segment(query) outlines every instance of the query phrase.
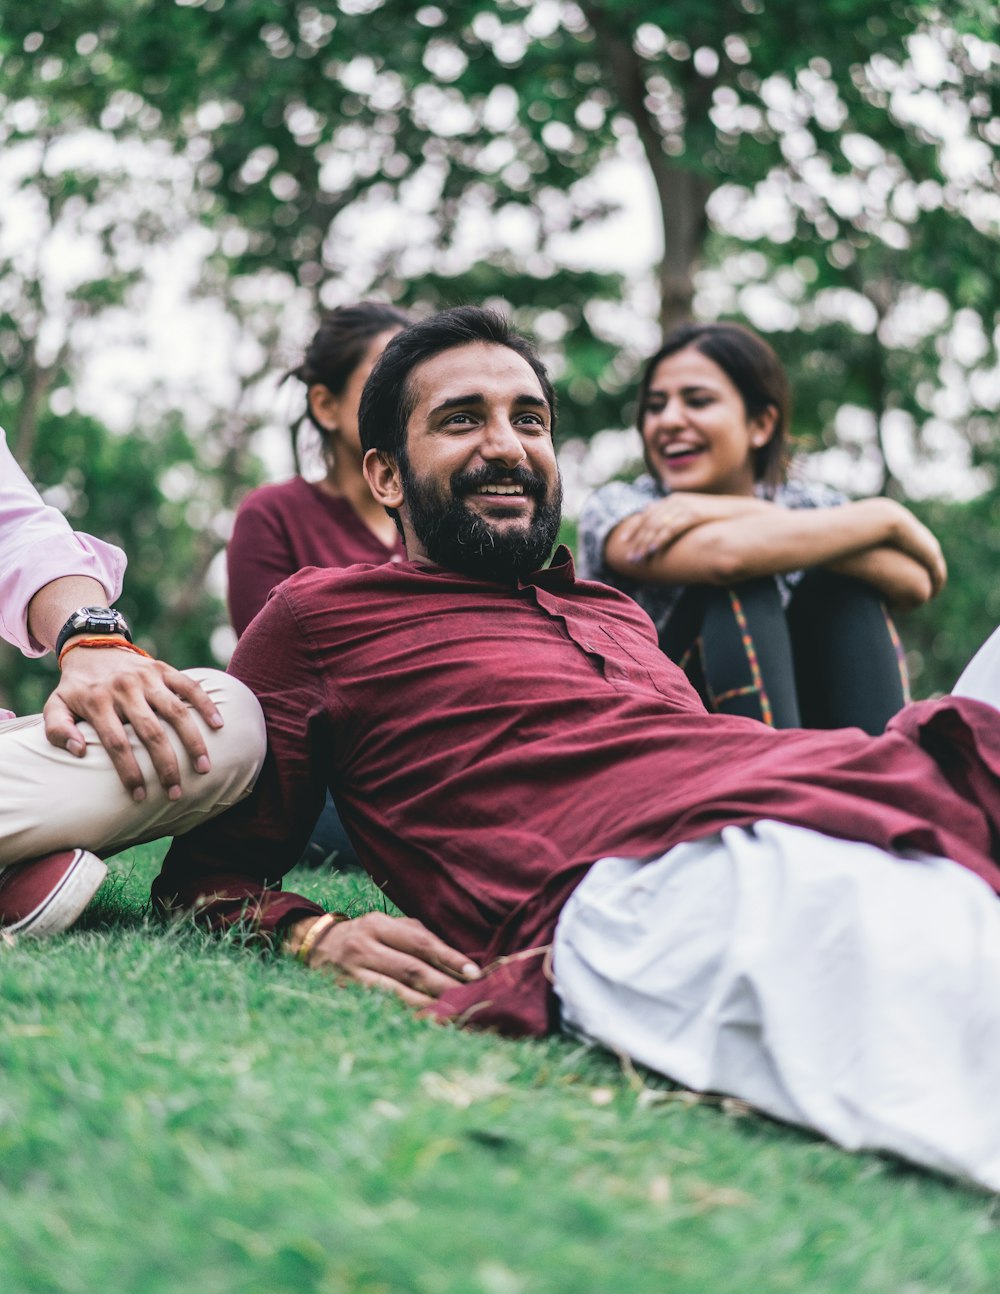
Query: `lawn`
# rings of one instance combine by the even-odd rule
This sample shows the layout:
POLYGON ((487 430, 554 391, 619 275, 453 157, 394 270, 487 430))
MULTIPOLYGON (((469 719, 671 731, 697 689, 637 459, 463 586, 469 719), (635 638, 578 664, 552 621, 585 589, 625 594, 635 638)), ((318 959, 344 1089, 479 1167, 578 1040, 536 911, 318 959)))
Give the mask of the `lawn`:
MULTIPOLYGON (((565 1039, 516 1043, 428 1024, 382 995, 336 985, 298 965, 181 927, 148 925, 144 903, 163 845, 123 853, 79 930, 41 945, 25 941, 0 952, 5 1011, 0 1037, 0 1289, 6 1294, 231 1294, 536 1294, 688 1294, 791 1291, 795 1294, 957 1294, 1000 1290, 1000 1209, 991 1198, 875 1156, 853 1156, 730 1105, 701 1101, 565 1039)), ((331 906, 363 911, 381 901, 372 887, 356 877, 307 872, 291 883, 331 906)))

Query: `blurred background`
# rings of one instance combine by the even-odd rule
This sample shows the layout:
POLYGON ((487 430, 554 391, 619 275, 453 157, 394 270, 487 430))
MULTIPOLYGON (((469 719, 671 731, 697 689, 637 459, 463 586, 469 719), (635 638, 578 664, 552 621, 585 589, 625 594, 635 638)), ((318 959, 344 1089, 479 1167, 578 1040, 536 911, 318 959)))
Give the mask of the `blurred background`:
MULTIPOLYGON (((947 689, 970 652, 1000 618, 1000 482, 997 235, 1000 230, 1000 51, 997 7, 982 0, 900 3, 866 0, 643 0, 442 0, 441 6, 402 0, 51 0, 45 7, 0 0, 0 422, 26 471, 76 526, 123 545, 131 560, 122 605, 141 641, 180 666, 226 660, 234 642, 225 610, 222 553, 239 499, 254 484, 316 467, 308 434, 292 445, 304 392, 281 376, 297 362, 322 310, 373 295, 419 312, 467 301, 500 305, 538 342, 557 379, 570 520, 588 490, 638 463, 632 394, 638 367, 666 327, 689 316, 746 320, 770 339, 792 373, 796 438, 809 476, 858 495, 882 492, 909 502, 940 536, 952 574, 945 594, 901 623, 917 697, 947 689)), ((0 701, 24 713, 38 708, 51 688, 51 663, 30 663, 5 646, 0 657, 0 701)))

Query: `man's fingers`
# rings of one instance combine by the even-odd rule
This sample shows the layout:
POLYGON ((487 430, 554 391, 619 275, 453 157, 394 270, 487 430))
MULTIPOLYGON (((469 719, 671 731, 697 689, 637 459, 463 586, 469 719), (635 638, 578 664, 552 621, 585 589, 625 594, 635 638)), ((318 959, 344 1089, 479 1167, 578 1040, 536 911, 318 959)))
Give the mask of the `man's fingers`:
POLYGON ((448 975, 461 980, 478 978, 481 972, 465 954, 451 947, 431 932, 420 922, 410 918, 392 918, 379 914, 370 914, 388 924, 380 933, 384 942, 394 948, 432 966, 438 967, 448 975))
POLYGON ((53 694, 43 708, 44 727, 46 738, 53 746, 65 749, 76 757, 82 757, 86 749, 85 739, 78 728, 73 714, 58 695, 53 694))
POLYGON ((410 993, 415 993, 430 1000, 435 999, 458 983, 455 977, 427 962, 382 946, 367 965, 359 969, 356 978, 364 982, 365 973, 373 973, 410 993))
MULTIPOLYGON (((212 698, 198 682, 180 671, 170 668, 164 670, 163 681, 166 687, 188 706, 192 707, 212 728, 221 728, 224 722, 223 717, 212 698)), ((186 748, 190 749, 185 741, 186 748)))
POLYGON ((412 1005, 425 1005, 456 984, 478 976, 479 971, 467 957, 446 945, 415 920, 371 913, 359 918, 334 925, 322 935, 310 954, 309 963, 314 969, 327 968, 359 982, 390 989, 412 1005))
POLYGON ((362 971, 356 977, 357 981, 365 986, 395 995, 408 1005, 415 1008, 423 1008, 432 1005, 435 998, 413 989, 391 977, 374 972, 362 971))
MULTIPOLYGON (((155 713, 156 726, 165 744, 169 748, 160 720, 170 725, 177 735, 194 769, 199 772, 207 772, 211 767, 206 744, 192 710, 165 680, 164 685, 148 696, 148 701, 155 713)), ((137 734, 147 747, 159 774, 160 769, 153 749, 136 727, 137 734)), ((171 750, 174 771, 176 776, 176 761, 171 750)))
POLYGON ((178 798, 181 792, 179 767, 176 755, 158 715, 150 707, 143 697, 128 706, 122 706, 121 719, 130 724, 137 739, 147 751, 158 779, 170 798, 178 798))
POLYGON ((122 783, 135 800, 143 800, 146 796, 145 783, 142 772, 136 760, 129 738, 119 717, 110 709, 86 716, 101 744, 105 749, 122 783))

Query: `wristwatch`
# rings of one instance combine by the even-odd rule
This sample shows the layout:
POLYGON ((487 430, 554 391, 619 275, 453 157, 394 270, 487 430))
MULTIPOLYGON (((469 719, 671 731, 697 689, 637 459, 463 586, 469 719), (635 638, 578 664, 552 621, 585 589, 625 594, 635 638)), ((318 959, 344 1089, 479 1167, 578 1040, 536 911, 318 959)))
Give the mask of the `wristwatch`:
POLYGON ((128 624, 120 612, 105 606, 84 606, 73 612, 59 632, 56 642, 55 650, 58 655, 69 638, 79 634, 102 635, 122 635, 128 642, 132 642, 132 636, 128 624))

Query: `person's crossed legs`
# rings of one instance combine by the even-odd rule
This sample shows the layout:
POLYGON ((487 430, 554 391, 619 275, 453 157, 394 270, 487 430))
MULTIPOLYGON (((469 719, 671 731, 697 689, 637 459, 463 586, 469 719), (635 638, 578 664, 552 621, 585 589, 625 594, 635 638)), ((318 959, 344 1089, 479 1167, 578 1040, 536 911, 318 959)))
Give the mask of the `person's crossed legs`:
POLYGON ((99 857, 162 836, 180 834, 235 804, 251 791, 265 753, 264 721, 256 698, 240 682, 217 670, 202 669, 187 671, 200 682, 224 715, 224 727, 212 730, 197 716, 212 761, 209 773, 195 773, 173 729, 166 730, 181 769, 181 798, 170 800, 156 776, 146 748, 133 738, 133 749, 145 777, 147 798, 136 802, 119 779, 109 757, 89 725, 81 724, 88 747, 82 760, 47 742, 41 714, 0 722, 0 868, 0 928, 38 935, 55 933, 70 926, 87 905, 107 872, 99 857))

